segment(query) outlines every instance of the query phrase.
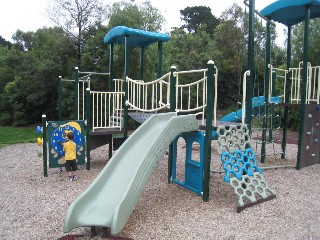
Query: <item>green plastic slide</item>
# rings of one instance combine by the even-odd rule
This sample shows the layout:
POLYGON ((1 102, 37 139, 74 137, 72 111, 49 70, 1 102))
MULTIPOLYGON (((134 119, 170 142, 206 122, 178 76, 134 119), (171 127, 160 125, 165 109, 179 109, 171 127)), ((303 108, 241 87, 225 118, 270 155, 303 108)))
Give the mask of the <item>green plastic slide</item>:
POLYGON ((175 137, 180 133, 198 130, 198 124, 195 115, 191 115, 177 116, 176 113, 165 113, 153 115, 133 133, 117 151, 101 172, 89 187, 71 203, 65 218, 63 231, 68 232, 77 227, 90 226, 110 227, 112 235, 120 232, 127 222, 134 208, 140 197, 149 178, 157 164, 175 137))

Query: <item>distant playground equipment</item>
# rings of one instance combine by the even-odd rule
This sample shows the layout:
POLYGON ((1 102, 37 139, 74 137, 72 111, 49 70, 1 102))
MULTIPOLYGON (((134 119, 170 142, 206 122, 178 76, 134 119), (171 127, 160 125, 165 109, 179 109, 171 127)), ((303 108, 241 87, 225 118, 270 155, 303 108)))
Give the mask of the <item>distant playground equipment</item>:
MULTIPOLYGON (((258 165, 250 142, 252 117, 255 110, 264 115, 262 151, 266 144, 267 116, 274 103, 287 108, 289 104, 289 90, 290 81, 294 84, 306 85, 305 78, 301 82, 290 79, 289 72, 283 71, 285 75, 284 93, 275 93, 276 72, 282 72, 270 66, 270 58, 266 58, 265 87, 263 96, 254 96, 252 87, 254 71, 253 56, 249 56, 249 70, 243 74, 243 93, 241 114, 233 112, 232 122, 221 122, 216 120, 217 83, 218 71, 212 60, 208 62, 206 70, 178 71, 173 66, 170 72, 161 77, 161 64, 158 67, 157 81, 144 82, 142 75, 140 81, 128 78, 128 61, 126 61, 124 79, 113 80, 111 63, 109 77, 109 92, 94 92, 87 88, 78 95, 80 78, 74 80, 76 92, 76 113, 81 109, 87 125, 87 134, 95 133, 109 138, 109 150, 112 143, 113 134, 121 132, 126 140, 117 151, 97 178, 71 205, 67 213, 64 224, 64 233, 77 227, 90 225, 92 232, 98 226, 111 229, 111 234, 118 234, 125 225, 139 198, 147 181, 158 161, 169 145, 168 182, 176 183, 202 196, 204 201, 209 201, 209 191, 211 152, 211 140, 217 140, 219 144, 219 152, 225 175, 224 180, 230 184, 238 198, 238 212, 249 206, 274 198, 276 193, 269 187, 262 174, 262 170, 258 165), (177 176, 177 141, 181 137, 186 143, 185 175, 183 180, 177 176), (179 78, 186 74, 196 73, 203 73, 202 79, 186 85, 180 84, 179 78), (143 124, 128 138, 128 116, 131 116, 143 124), (193 159, 193 146, 196 142, 199 146, 199 159, 193 159), (196 99, 188 97, 192 91, 197 93, 196 99), (79 106, 79 96, 85 98, 79 106), (105 103, 112 98, 112 104, 105 103), (118 106, 119 108, 109 108, 109 106, 118 106), (114 85, 114 91, 110 91, 112 85, 114 85), (163 111, 170 111, 170 113, 159 113, 163 111), (191 112, 191 115, 179 116, 191 112)), ((105 44, 110 44, 110 62, 112 62, 114 44, 125 44, 125 58, 129 57, 128 46, 138 46, 142 48, 154 42, 158 42, 158 63, 161 63, 162 43, 168 40, 170 36, 122 27, 117 27, 109 32, 104 39, 105 44)), ((307 114, 309 121, 315 119, 314 128, 306 132, 318 150, 312 157, 312 164, 318 163, 319 155, 319 137, 314 138, 319 132, 319 106, 310 105, 311 111, 307 114)), ((253 32, 254 0, 249 0, 250 24, 249 49, 253 53, 253 32)), ((304 100, 307 89, 302 86, 300 105, 305 115, 306 106, 304 100)), ((270 18, 267 22, 267 56, 270 56, 270 18)), ((283 157, 285 154, 286 121, 283 132, 283 157)), ((298 157, 296 169, 301 169, 305 161, 298 157)), ((314 84, 310 82, 311 94, 314 88, 319 89, 319 82, 314 84)), ((303 134, 300 134, 299 141, 300 152, 303 141, 303 134)), ((92 135, 87 136, 87 149, 90 149, 90 139, 92 135)), ((296 5, 305 9, 305 2, 296 5)), ((311 144, 306 146, 306 151, 310 150, 311 144)), ((90 85, 89 78, 84 81, 90 85)), ((89 160, 90 150, 86 155, 89 160)), ((290 16, 293 14, 283 14, 283 16, 290 16)), ((304 63, 302 70, 307 69, 304 63)), ((87 72, 92 77, 94 73, 87 72)), ((319 105, 319 96, 316 104, 319 105)))
MULTIPOLYGON (((43 156, 43 152, 42 148, 43 144, 43 139, 39 137, 36 139, 37 145, 38 143, 37 153, 38 157, 42 157, 43 156)), ((42 135, 42 128, 39 126, 37 126, 36 129, 36 133, 40 135, 42 135)))
POLYGON ((37 138, 37 144, 43 148, 40 149, 41 155, 38 149, 38 156, 43 158, 43 172, 44 176, 48 176, 48 168, 60 168, 64 167, 65 163, 65 158, 64 160, 65 153, 63 149, 63 143, 67 141, 67 133, 71 131, 74 133, 74 142, 76 143, 77 157, 77 165, 83 165, 87 162, 85 158, 85 139, 84 135, 85 131, 85 126, 83 121, 47 121, 45 114, 42 117, 42 127, 37 126, 36 130, 38 134, 42 134, 42 138, 37 138), (47 144, 47 135, 49 140, 47 144))

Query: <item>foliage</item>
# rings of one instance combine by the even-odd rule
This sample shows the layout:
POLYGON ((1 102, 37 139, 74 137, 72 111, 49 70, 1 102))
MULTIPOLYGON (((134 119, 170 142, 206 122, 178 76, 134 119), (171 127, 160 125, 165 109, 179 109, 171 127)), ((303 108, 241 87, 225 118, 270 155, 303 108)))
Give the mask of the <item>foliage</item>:
POLYGON ((71 0, 51 0, 47 9, 47 13, 50 18, 57 26, 62 28, 69 36, 73 41, 77 47, 78 61, 80 61, 83 48, 86 40, 84 37, 84 33, 92 26, 97 24, 101 24, 107 17, 107 6, 103 4, 102 0, 71 0))
POLYGON ((184 9, 179 11, 181 15, 180 19, 186 23, 180 28, 185 29, 190 33, 198 33, 199 29, 205 25, 205 31, 211 35, 212 35, 214 30, 219 23, 219 19, 218 19, 212 14, 211 9, 210 7, 202 6, 196 6, 192 7, 187 7, 184 9))
MULTIPOLYGON (((312 65, 317 66, 320 64, 320 47, 319 49, 320 43, 320 20, 319 18, 317 19, 312 19, 309 26, 310 32, 308 47, 309 47, 308 54, 308 60, 312 65)), ((299 62, 303 60, 303 56, 304 36, 304 23, 300 23, 300 24, 294 26, 292 32, 292 56, 293 54, 295 60, 292 62, 292 66, 298 66, 299 62)))
POLYGON ((73 59, 76 55, 68 37, 67 37, 62 29, 58 28, 43 28, 34 33, 23 34, 22 32, 18 32, 19 42, 13 46, 11 50, 3 53, 0 69, 5 69, 9 72, 0 78, 0 82, 3 83, 0 93, 1 100, 0 111, 5 113, 5 116, 1 118, 0 124, 4 124, 11 120, 14 125, 24 125, 32 123, 44 113, 51 117, 57 116, 55 110, 56 104, 57 82, 59 74, 63 75, 69 71, 69 64, 74 65, 73 59), (23 36, 27 36, 25 40, 23 36))
POLYGON ((0 47, 6 47, 11 48, 12 44, 10 41, 6 41, 1 35, 0 37, 0 47))
MULTIPOLYGON (((42 114, 46 114, 49 119, 57 119, 57 85, 59 75, 69 79, 74 79, 74 67, 78 66, 81 71, 108 72, 109 52, 108 46, 103 43, 103 38, 108 31, 116 26, 123 25, 134 28, 158 32, 162 29, 165 21, 159 10, 153 7, 149 1, 138 4, 134 1, 126 1, 116 2, 107 8, 100 0, 84 0, 80 1, 52 0, 51 18, 56 21, 57 27, 51 28, 41 28, 34 32, 24 32, 18 29, 13 37, 13 45, 0 37, 0 124, 11 125, 27 125, 38 121, 42 114)), ((178 26, 170 32, 171 38, 169 42, 163 43, 163 72, 168 72, 174 64, 178 70, 205 69, 208 61, 213 59, 219 70, 218 95, 218 103, 220 108, 234 110, 240 98, 243 73, 248 69, 248 54, 247 50, 248 34, 248 15, 244 9, 235 4, 226 10, 219 19, 213 16, 209 7, 202 6, 186 8, 181 11, 181 18, 184 22, 183 26, 178 26)), ((265 21, 255 18, 255 25, 254 52, 255 56, 254 63, 256 69, 254 83, 256 93, 263 88, 265 47, 265 21)), ((154 80, 157 76, 157 43, 144 49, 144 81, 154 80)), ((64 83, 62 89, 63 118, 69 118, 73 115, 74 107, 74 85, 70 83, 64 83)), ((319 64, 319 20, 312 20, 310 27, 311 31, 309 56, 313 64, 319 64)), ((129 55, 129 77, 136 79, 141 79, 139 64, 140 49, 131 47, 129 55)), ((114 78, 123 78, 124 72, 124 47, 114 45, 114 78)), ((293 28, 293 55, 297 62, 301 61, 302 52, 303 28, 302 24, 293 28)), ((285 50, 274 44, 276 31, 272 25, 271 31, 272 53, 272 64, 277 67, 283 65, 285 60, 285 50)), ((108 77, 100 76, 92 80, 91 89, 96 90, 108 90, 108 77)), ((197 79, 202 77, 195 74, 192 78, 187 77, 179 79, 182 83, 192 81, 193 77, 197 79)), ((289 119, 293 127, 295 119, 289 119)))

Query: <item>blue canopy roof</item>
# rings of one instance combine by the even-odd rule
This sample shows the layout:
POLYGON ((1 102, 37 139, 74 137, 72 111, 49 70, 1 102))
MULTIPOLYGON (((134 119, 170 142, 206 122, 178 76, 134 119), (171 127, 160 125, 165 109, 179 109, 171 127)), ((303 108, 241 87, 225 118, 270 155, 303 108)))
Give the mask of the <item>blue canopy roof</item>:
POLYGON ((310 18, 316 18, 320 17, 320 0, 277 0, 266 7, 259 12, 264 16, 268 17, 273 20, 281 23, 287 25, 294 25, 303 21, 305 17, 305 6, 310 6, 310 18))
POLYGON ((112 43, 125 45, 125 36, 130 36, 127 38, 127 42, 128 46, 135 46, 144 47, 149 45, 155 42, 160 42, 158 41, 164 42, 169 40, 170 36, 166 34, 162 33, 151 32, 137 29, 130 28, 125 26, 117 26, 112 29, 105 35, 104 40, 103 40, 105 44, 110 44, 112 43))

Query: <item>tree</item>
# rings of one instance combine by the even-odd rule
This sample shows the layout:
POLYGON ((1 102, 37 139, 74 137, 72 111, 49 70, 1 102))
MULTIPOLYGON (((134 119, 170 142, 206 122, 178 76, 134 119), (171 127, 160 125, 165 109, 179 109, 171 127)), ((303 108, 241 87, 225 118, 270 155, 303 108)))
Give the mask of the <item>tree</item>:
POLYGON ((115 2, 112 6, 110 13, 110 16, 108 26, 110 29, 116 26, 125 26, 144 30, 149 31, 160 31, 164 22, 165 21, 163 17, 160 13, 158 9, 154 8, 148 0, 140 4, 134 3, 134 1, 130 2, 120 1, 122 2, 115 2))
POLYGON ((211 9, 210 7, 200 6, 195 6, 193 7, 186 7, 185 9, 181 10, 180 9, 181 20, 183 20, 186 24, 182 25, 183 30, 184 29, 188 29, 186 30, 191 33, 196 33, 198 32, 200 27, 204 25, 206 25, 206 31, 210 34, 212 35, 215 28, 219 23, 219 19, 218 19, 212 14, 211 9))
MULTIPOLYGON (((39 119, 44 112, 49 117, 54 119, 57 115, 56 107, 57 95, 57 84, 58 76, 67 74, 75 66, 76 54, 69 38, 61 28, 43 28, 29 34, 19 33, 19 41, 33 43, 29 45, 28 50, 21 49, 20 45, 14 43, 12 49, 6 51, 0 60, 0 70, 6 74, 0 76, 0 82, 5 84, 0 84, 0 97, 1 101, 0 108, 0 112, 3 113, 0 119, 0 124, 5 124, 24 125, 32 123, 39 119), (24 40, 23 36, 29 36, 24 40)), ((63 96, 67 99, 73 96, 63 96)), ((71 106, 69 111, 72 112, 71 106)))
POLYGON ((10 41, 6 41, 1 35, 0 38, 0 46, 4 46, 10 48, 11 48, 12 44, 10 41))
POLYGON ((102 23, 107 17, 107 6, 105 6, 101 0, 51 0, 50 4, 48 5, 47 12, 50 18, 57 26, 62 28, 74 41, 77 47, 78 61, 80 64, 81 55, 85 42, 84 34, 82 34, 92 26, 98 23, 102 23))
MULTIPOLYGON (((320 47, 319 49, 320 43, 320 20, 319 18, 317 19, 312 19, 309 26, 310 32, 309 43, 308 60, 311 64, 316 66, 320 65, 320 47)), ((292 33, 292 51, 294 59, 293 62, 292 67, 294 63, 297 66, 300 61, 302 61, 303 57, 304 32, 304 23, 300 23, 300 24, 294 26, 292 33)))

